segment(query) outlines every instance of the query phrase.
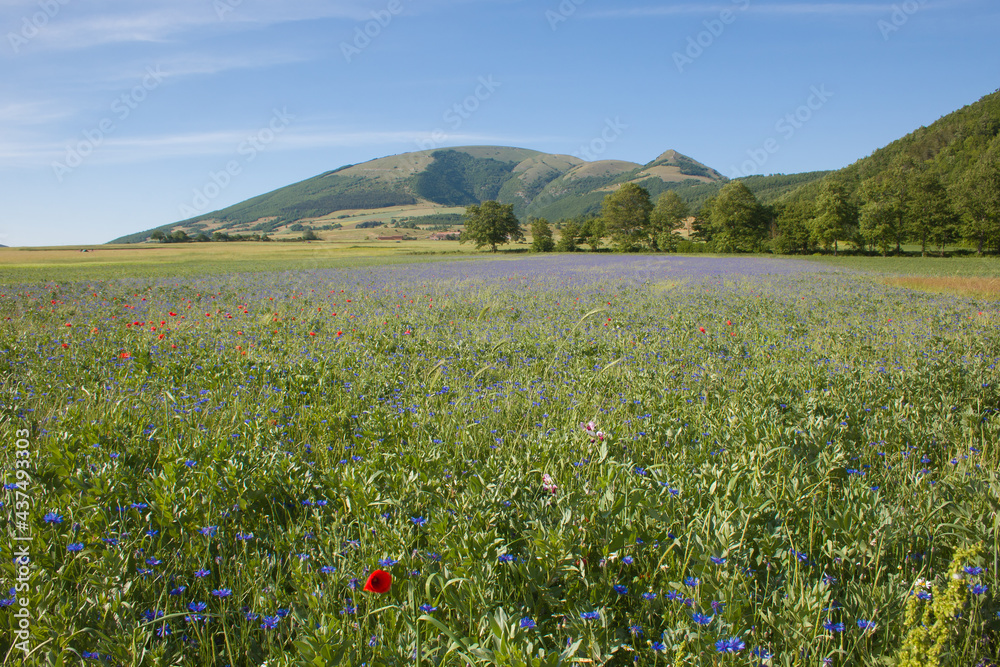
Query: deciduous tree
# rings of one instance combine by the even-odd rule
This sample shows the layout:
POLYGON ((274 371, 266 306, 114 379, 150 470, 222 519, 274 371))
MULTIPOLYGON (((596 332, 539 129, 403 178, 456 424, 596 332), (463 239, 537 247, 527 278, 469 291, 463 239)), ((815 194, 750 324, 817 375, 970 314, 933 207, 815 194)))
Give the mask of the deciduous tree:
POLYGON ((498 244, 502 244, 517 240, 523 240, 524 236, 517 218, 514 213, 514 208, 513 204, 504 205, 496 201, 486 201, 479 205, 472 205, 467 207, 465 215, 465 228, 460 237, 460 242, 472 241, 477 249, 487 246, 491 247, 491 252, 496 252, 498 244))
POLYGON ((625 183, 616 191, 606 196, 603 203, 602 214, 608 233, 611 237, 617 250, 626 252, 640 249, 649 242, 650 217, 653 207, 649 193, 645 188, 633 183, 625 183))

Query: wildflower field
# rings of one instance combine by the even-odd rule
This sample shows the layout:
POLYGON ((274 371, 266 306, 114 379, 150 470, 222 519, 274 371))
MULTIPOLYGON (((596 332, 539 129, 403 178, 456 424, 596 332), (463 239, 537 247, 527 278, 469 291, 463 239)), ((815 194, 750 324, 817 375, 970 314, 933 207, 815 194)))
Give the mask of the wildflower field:
POLYGON ((3 664, 76 665, 862 665, 990 665, 1000 651, 1000 452, 1000 309, 994 301, 909 290, 836 265, 762 258, 567 256, 238 274, 0 285, 0 376, 3 384, 0 517, 0 658, 3 664))

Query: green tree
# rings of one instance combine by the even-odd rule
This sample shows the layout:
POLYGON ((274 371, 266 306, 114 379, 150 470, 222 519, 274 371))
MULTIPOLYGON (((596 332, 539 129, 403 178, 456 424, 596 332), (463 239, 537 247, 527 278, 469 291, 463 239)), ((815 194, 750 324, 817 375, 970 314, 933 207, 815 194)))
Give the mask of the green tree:
POLYGON ((472 205, 467 207, 465 214, 465 228, 460 237, 460 242, 472 241, 477 249, 488 245, 495 254, 497 245, 517 240, 523 240, 524 236, 517 218, 514 214, 514 204, 503 205, 496 201, 486 201, 479 205, 472 205))
POLYGON ((560 252, 575 252, 577 249, 577 239, 580 233, 581 229, 580 223, 574 219, 561 221, 560 238, 556 246, 556 250, 560 252))
POLYGON ((684 220, 690 215, 688 206, 675 191, 671 190, 661 194, 650 216, 651 234, 654 249, 662 251, 675 251, 681 238, 677 232, 683 225, 684 220))
POLYGON ((591 250, 595 251, 601 247, 606 231, 606 225, 602 217, 591 217, 582 221, 579 232, 579 243, 584 243, 590 246, 591 250))
POLYGON ((778 205, 776 209, 776 218, 778 235, 772 243, 773 250, 781 254, 807 253, 813 249, 813 236, 811 230, 811 224, 815 208, 809 201, 797 201, 778 205))
POLYGON ((768 231, 769 221, 764 209, 753 194, 742 181, 733 181, 724 186, 713 202, 709 211, 709 224, 715 249, 720 252, 756 252, 761 250, 768 231))
POLYGON ((555 248, 555 244, 552 231, 548 221, 543 218, 531 218, 529 221, 529 226, 532 239, 532 249, 537 252, 550 252, 555 248))
POLYGON ((156 230, 150 235, 149 239, 153 241, 162 242, 166 242, 166 236, 162 230, 156 230))
POLYGON ((617 250, 625 252, 637 250, 649 243, 650 229, 650 215, 653 209, 649 193, 645 188, 633 183, 625 183, 616 191, 606 196, 603 203, 602 214, 607 230, 617 250))
POLYGON ((816 201, 815 216, 811 222, 811 231, 815 239, 827 250, 833 249, 835 256, 839 251, 838 242, 848 238, 850 229, 857 224, 858 213, 851 201, 847 188, 841 181, 829 177, 822 184, 820 193, 816 201))
POLYGON ((1000 244, 1000 138, 993 141, 989 149, 976 161, 955 186, 956 198, 961 207, 962 221, 961 231, 963 238, 976 244, 978 254, 982 255, 984 247, 990 240, 1000 244))
POLYGON ((928 243, 937 245, 943 254, 943 246, 951 240, 957 221, 957 217, 954 212, 950 196, 938 176, 925 165, 911 172, 908 193, 907 235, 921 243, 921 255, 926 256, 928 243))
POLYGON ((861 182, 860 191, 862 202, 859 221, 859 230, 868 243, 878 248, 884 257, 895 242, 898 253, 904 230, 904 223, 906 215, 906 190, 900 170, 891 168, 861 182))

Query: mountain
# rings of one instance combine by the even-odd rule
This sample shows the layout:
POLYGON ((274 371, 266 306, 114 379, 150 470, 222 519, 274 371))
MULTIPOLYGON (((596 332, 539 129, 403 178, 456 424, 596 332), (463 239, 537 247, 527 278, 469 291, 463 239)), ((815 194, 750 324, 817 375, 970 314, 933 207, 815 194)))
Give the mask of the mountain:
POLYGON ((557 219, 598 211, 605 195, 627 181, 639 183, 656 195, 669 189, 682 189, 719 183, 726 180, 719 172, 675 151, 667 151, 646 165, 614 160, 588 162, 573 156, 548 154, 528 149, 486 146, 476 146, 414 152, 381 158, 357 165, 349 165, 214 212, 117 239, 111 243, 143 242, 155 231, 170 233, 180 229, 190 235, 215 232, 271 234, 327 227, 358 212, 376 212, 383 219, 432 215, 490 200, 513 204, 518 217, 545 216, 557 219))
MULTIPOLYGON (((928 166, 946 187, 954 186, 986 151, 1000 142, 1000 90, 991 94, 899 139, 846 167, 829 174, 847 185, 849 193, 856 197, 862 181, 884 173, 901 164, 922 164, 928 166)), ((814 202, 819 193, 820 181, 816 180, 806 184, 785 196, 786 201, 799 201, 814 202)))

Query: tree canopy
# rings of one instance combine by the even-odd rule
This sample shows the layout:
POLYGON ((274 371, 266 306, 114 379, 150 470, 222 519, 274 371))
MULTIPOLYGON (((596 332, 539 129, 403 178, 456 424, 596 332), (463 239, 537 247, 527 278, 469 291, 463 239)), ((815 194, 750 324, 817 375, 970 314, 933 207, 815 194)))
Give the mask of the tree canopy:
POLYGON ((488 245, 492 252, 496 252, 498 244, 502 244, 525 239, 517 218, 514 213, 514 206, 510 204, 505 205, 495 201, 486 201, 481 204, 468 206, 465 213, 465 227, 459 240, 463 243, 469 241, 473 242, 478 249, 488 245))

